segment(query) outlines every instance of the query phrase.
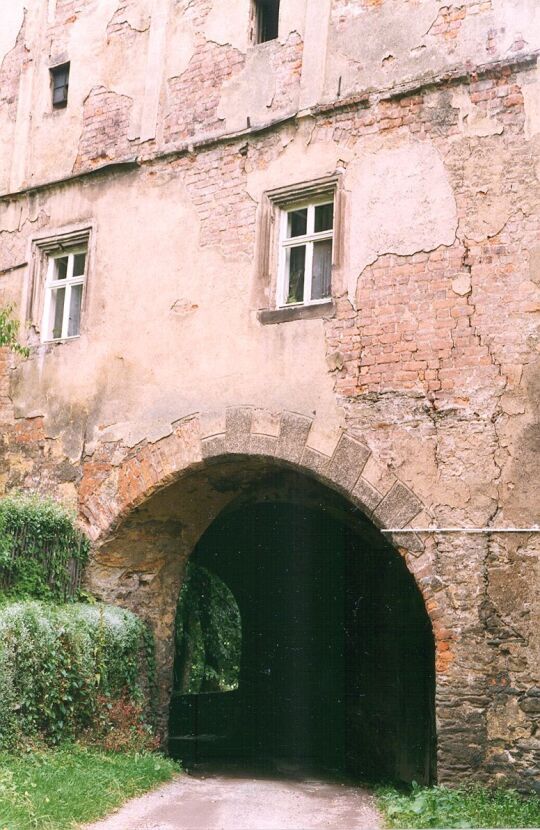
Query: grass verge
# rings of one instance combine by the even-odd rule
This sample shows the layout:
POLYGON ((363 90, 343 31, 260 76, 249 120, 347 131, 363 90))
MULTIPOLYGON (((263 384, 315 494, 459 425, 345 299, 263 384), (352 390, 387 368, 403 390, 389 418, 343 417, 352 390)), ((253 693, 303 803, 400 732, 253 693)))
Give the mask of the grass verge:
POLYGON ((450 789, 443 787, 426 788, 413 785, 411 793, 405 793, 389 786, 376 788, 377 801, 389 828, 475 828, 540 828, 540 796, 523 796, 512 790, 491 789, 477 786, 459 789, 450 789))
POLYGON ((22 754, 0 753, 0 830, 64 830, 102 817, 130 798, 143 793, 172 778, 180 767, 169 759, 151 753, 131 754, 111 753, 75 746, 22 754))

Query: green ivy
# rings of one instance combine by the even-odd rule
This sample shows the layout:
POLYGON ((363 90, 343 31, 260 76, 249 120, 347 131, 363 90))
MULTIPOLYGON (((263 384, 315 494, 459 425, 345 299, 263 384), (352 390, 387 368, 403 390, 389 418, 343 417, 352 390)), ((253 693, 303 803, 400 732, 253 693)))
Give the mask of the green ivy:
POLYGON ((22 495, 10 495, 0 500, 0 593, 9 598, 33 598, 63 602, 75 599, 79 590, 82 571, 88 557, 90 542, 76 527, 74 517, 62 506, 52 500, 36 496, 22 495))
POLYGON ((13 317, 13 306, 0 307, 0 347, 7 347, 12 351, 19 354, 24 357, 29 357, 30 351, 28 347, 21 346, 18 340, 19 323, 13 317))
POLYGON ((10 749, 33 741, 55 744, 85 735, 91 740, 92 730, 98 728, 104 699, 112 701, 122 699, 143 705, 154 682, 153 641, 148 628, 138 617, 126 610, 110 606, 77 604, 58 606, 35 601, 23 601, 0 607, 0 749, 10 749))

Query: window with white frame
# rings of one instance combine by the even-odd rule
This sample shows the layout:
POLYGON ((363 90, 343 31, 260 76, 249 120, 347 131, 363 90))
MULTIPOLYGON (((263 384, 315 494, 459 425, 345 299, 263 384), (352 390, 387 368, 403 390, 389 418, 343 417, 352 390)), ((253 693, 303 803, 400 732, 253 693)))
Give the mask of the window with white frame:
POLYGON ((304 202, 281 208, 279 251, 279 268, 277 290, 277 307, 304 306, 327 302, 331 296, 331 285, 334 231, 334 202, 333 195, 326 195, 308 202, 304 202))
POLYGON ((82 245, 48 252, 42 329, 42 340, 47 341, 54 341, 77 337, 80 333, 81 313, 87 266, 87 245, 82 245))

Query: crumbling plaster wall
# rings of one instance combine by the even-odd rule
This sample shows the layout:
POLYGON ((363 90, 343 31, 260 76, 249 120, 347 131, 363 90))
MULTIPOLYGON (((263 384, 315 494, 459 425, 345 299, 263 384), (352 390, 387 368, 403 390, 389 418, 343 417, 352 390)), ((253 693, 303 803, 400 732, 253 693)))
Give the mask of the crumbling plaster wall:
POLYGON ((333 0, 332 5, 324 96, 333 101, 337 94, 345 97, 363 90, 377 90, 409 83, 414 79, 436 76, 455 67, 471 63, 475 66, 516 53, 523 49, 534 50, 540 46, 540 10, 534 0, 465 0, 442 2, 438 0, 333 0))
POLYGON ((281 15, 279 40, 253 48, 250 37, 250 0, 235 3, 177 0, 85 0, 79 3, 65 3, 58 0, 16 0, 9 9, 0 44, 0 78, 4 92, 0 98, 0 129, 12 142, 3 143, 0 153, 0 189, 4 192, 68 175, 74 171, 174 142, 178 143, 204 133, 226 133, 247 128, 248 118, 253 126, 298 111, 305 11, 305 0, 291 2, 281 15), (71 60, 69 106, 63 110, 51 110, 49 67, 71 60))
MULTIPOLYGON (((343 26, 373 23, 371 41, 381 37, 383 16, 393 10, 408 34, 400 13, 433 9, 427 4, 379 2, 323 3, 316 21, 294 3, 282 42, 249 52, 238 6, 219 37, 219 5, 201 0, 188 4, 155 2, 161 25, 153 29, 144 3, 111 3, 106 16, 89 1, 56 3, 58 55, 81 20, 93 33, 95 73, 73 92, 83 109, 44 118, 45 92, 33 127, 24 117, 24 95, 36 94, 24 46, 25 31, 38 30, 38 4, 13 5, 2 71, 16 77, 17 60, 24 68, 20 91, 0 102, 7 135, 27 136, 4 169, 20 185, 35 170, 35 180, 53 178, 127 154, 140 156, 137 170, 111 172, 13 198, 0 206, 0 270, 0 300, 18 303, 23 327, 32 239, 77 224, 92 224, 92 250, 82 337, 70 343, 36 347, 28 362, 8 358, 0 389, 3 459, 0 474, 1 489, 20 487, 52 493, 83 508, 111 471, 147 449, 160 452, 185 417, 203 411, 220 434, 224 408, 241 405, 314 417, 309 449, 328 457, 343 430, 366 444, 372 453, 362 473, 372 499, 383 498, 399 478, 426 506, 410 526, 529 527, 538 520, 539 283, 540 75, 521 55, 534 47, 536 10, 530 2, 445 6, 429 36, 440 41, 425 66, 447 70, 478 45, 470 33, 494 26, 487 58, 508 64, 407 92, 366 95, 367 78, 342 65, 342 97, 356 89, 361 101, 322 106, 267 132, 150 160, 161 141, 169 147, 219 129, 241 128, 246 113, 256 121, 274 117, 272 81, 262 78, 291 47, 292 84, 279 105, 282 114, 330 95, 343 26), (264 191, 337 173, 341 176, 345 203, 343 259, 334 275, 335 317, 264 327, 256 320, 261 288, 254 261, 258 211, 264 191), (194 78, 225 56, 211 113, 187 123, 170 79, 194 78), (300 73, 296 49, 302 43, 303 65, 312 65, 315 44, 325 52, 328 21, 332 21, 327 81, 300 73), (111 43, 144 44, 152 75, 136 64, 129 79, 121 69, 122 48, 111 43), (238 103, 246 94, 249 66, 256 73, 260 110, 249 100, 242 115, 238 103), (63 124, 61 158, 42 146, 52 124, 63 124), (111 76, 102 76, 102 52, 111 49, 111 76), (517 38, 527 21, 527 43, 517 38)), ((441 777, 447 781, 483 774, 531 787, 538 778, 539 675, 538 534, 425 536, 422 554, 401 549, 420 584, 430 585, 429 613, 442 632, 438 655, 438 719, 441 777)), ((170 558, 168 565, 179 579, 176 530, 161 514, 118 545, 130 551, 136 537, 146 566, 120 569, 138 586, 146 584, 150 537, 170 558)), ((389 84, 409 80, 407 59, 385 63, 389 84)), ((276 437, 280 419, 268 415, 263 438, 276 437)), ((160 597, 170 589, 166 569, 153 585, 160 597)), ((145 472, 137 462, 124 477, 126 488, 145 472)), ((129 580, 122 600, 136 606, 142 594, 130 593, 129 580)), ((186 503, 206 499, 205 488, 186 503)), ((271 289, 266 285, 264 304, 271 305, 271 289)), ((163 649, 170 619, 163 619, 163 649)))
MULTIPOLYGON (((224 4, 223 0, 114 0, 70 2, 59 0, 14 0, 6 13, 0 45, 0 128, 11 141, 0 150, 0 188, 5 191, 61 177, 108 160, 151 152, 207 135, 227 134, 275 121, 335 99, 365 95, 370 91, 406 86, 453 71, 533 51, 540 47, 540 13, 534 0, 470 0, 442 5, 436 0, 288 0, 281 8, 279 40, 255 46, 251 43, 250 0, 224 4), (68 109, 51 111, 49 67, 71 59, 70 100, 68 109), (94 138, 102 137, 99 148, 94 138)), ((471 126, 475 111, 464 115, 471 126)))

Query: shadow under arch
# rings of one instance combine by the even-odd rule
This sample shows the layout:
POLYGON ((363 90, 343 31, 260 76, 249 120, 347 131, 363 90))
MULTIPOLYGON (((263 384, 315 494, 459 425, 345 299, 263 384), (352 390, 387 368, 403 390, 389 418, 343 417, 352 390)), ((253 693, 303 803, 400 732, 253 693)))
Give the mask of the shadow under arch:
MULTIPOLYGON (((428 668, 428 690, 422 699, 426 715, 423 730, 420 770, 418 760, 411 765, 408 755, 411 742, 394 734, 401 718, 397 712, 391 717, 394 733, 384 730, 385 714, 377 714, 378 728, 371 717, 371 737, 356 728, 356 744, 364 744, 363 759, 373 755, 376 741, 393 744, 396 749, 386 767, 390 773, 409 781, 414 772, 415 780, 429 780, 434 778, 434 741, 433 718, 434 683, 433 668, 433 635, 426 610, 413 578, 406 569, 404 559, 376 528, 373 510, 369 519, 350 492, 357 491, 360 474, 348 473, 348 490, 344 480, 344 469, 334 460, 342 484, 330 484, 329 476, 304 467, 300 459, 285 460, 272 454, 242 452, 238 445, 235 452, 224 452, 215 439, 211 439, 215 452, 194 458, 179 472, 157 476, 154 484, 149 473, 143 473, 150 461, 140 454, 126 462, 132 466, 136 463, 143 478, 133 485, 121 509, 118 503, 123 498, 120 490, 110 489, 110 514, 123 519, 108 526, 108 539, 94 552, 88 579, 91 588, 105 599, 130 607, 151 622, 156 635, 158 674, 158 706, 163 732, 167 731, 169 704, 172 690, 174 625, 175 611, 185 565, 195 549, 197 557, 205 537, 243 511, 271 507, 303 512, 312 516, 314 521, 345 527, 350 535, 362 540, 363 549, 356 561, 369 562, 372 573, 371 592, 385 580, 377 580, 383 560, 394 563, 391 570, 405 574, 429 635, 422 646, 428 668)), ((381 696, 382 683, 387 689, 400 683, 398 671, 394 679, 380 675, 369 693, 373 700, 381 696)), ((116 472, 115 486, 126 473, 126 465, 116 472)), ((367 718, 359 712, 357 721, 367 723, 367 718)), ((245 601, 241 613, 250 619, 245 601)), ((412 700, 414 695, 401 695, 401 701, 412 700)), ((378 607, 384 608, 384 597, 381 593, 378 607)), ((392 642, 391 636, 385 636, 385 648, 392 642)), ((392 495, 386 505, 398 504, 392 495)), ((225 581, 229 584, 230 575, 225 573, 225 581)), ((355 732, 350 718, 349 731, 355 732)), ((377 519, 380 524, 384 506, 377 519)), ((356 758, 362 768, 362 758, 356 758)))

